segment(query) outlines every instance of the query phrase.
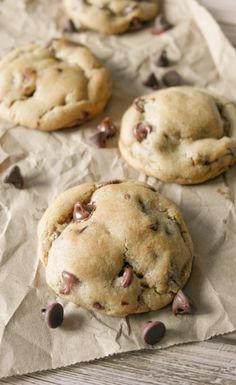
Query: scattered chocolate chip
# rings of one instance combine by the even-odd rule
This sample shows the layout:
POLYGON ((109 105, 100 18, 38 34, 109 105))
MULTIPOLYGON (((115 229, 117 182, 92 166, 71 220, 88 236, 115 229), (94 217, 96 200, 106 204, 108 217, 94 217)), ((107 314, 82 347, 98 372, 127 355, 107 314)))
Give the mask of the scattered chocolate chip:
POLYGON ((126 200, 130 200, 131 199, 131 195, 129 193, 125 193, 124 196, 124 197, 126 200))
POLYGON ((97 309, 98 310, 102 310, 106 308, 99 302, 95 302, 94 304, 93 302, 93 307, 97 309))
POLYGON ((62 305, 58 303, 54 303, 41 310, 49 327, 54 329, 55 328, 59 327, 62 324, 64 316, 64 310, 62 305))
POLYGON ((97 127, 97 131, 106 133, 108 139, 109 138, 115 136, 115 135, 117 131, 117 127, 112 123, 111 118, 112 117, 106 116, 102 121, 97 127))
POLYGON ((133 12, 138 8, 138 6, 134 4, 130 5, 128 5, 124 8, 123 13, 124 16, 128 15, 133 12))
POLYGON ((74 207, 73 214, 73 220, 76 222, 80 222, 89 218, 95 210, 96 208, 94 203, 85 204, 77 202, 74 207))
POLYGON ((65 284, 65 285, 64 289, 60 290, 60 293, 65 295, 69 295, 71 291, 72 287, 74 284, 78 284, 80 281, 75 275, 66 271, 63 271, 62 273, 62 277, 65 284))
POLYGON ((141 122, 142 123, 138 123, 134 128, 134 135, 136 139, 140 142, 147 138, 148 134, 151 133, 152 129, 153 128, 149 125, 141 122))
POLYGON ((121 304, 123 306, 129 305, 129 303, 125 301, 122 301, 121 304))
POLYGON ((155 35, 159 35, 165 32, 173 27, 164 17, 165 16, 160 15, 158 16, 157 16, 154 22, 154 29, 152 29, 151 33, 155 35))
POLYGON ((168 67, 170 64, 169 58, 168 58, 166 50, 164 50, 158 58, 155 63, 158 67, 168 67))
POLYGON ((68 19, 65 23, 63 30, 64 33, 73 33, 77 32, 77 30, 75 26, 75 25, 71 19, 68 19))
POLYGON ((9 172, 5 177, 3 181, 4 183, 11 184, 18 189, 23 189, 24 185, 24 180, 19 167, 17 166, 13 166, 9 172))
POLYGON ((123 288, 127 288, 132 282, 133 275, 133 271, 131 266, 126 266, 124 269, 123 275, 122 276, 121 285, 123 288))
POLYGON ((145 100, 141 98, 140 99, 139 97, 135 99, 133 103, 135 108, 137 108, 135 109, 142 113, 144 112, 145 100))
POLYGON ((177 71, 173 70, 174 71, 170 71, 163 75, 162 79, 164 84, 168 87, 177 86, 179 86, 183 84, 183 79, 179 73, 177 71))
POLYGON ((159 224, 157 223, 153 223, 155 224, 151 224, 147 226, 148 228, 154 231, 157 231, 159 227, 159 224))
POLYGON ((164 324, 160 321, 147 321, 149 322, 145 322, 142 326, 142 338, 146 344, 153 345, 160 341, 162 339, 166 332, 166 328, 164 324))
POLYGON ((174 315, 181 314, 191 314, 192 312, 192 305, 189 299, 186 295, 182 290, 179 290, 176 295, 173 301, 172 306, 172 311, 174 315))
POLYGON ((160 88, 160 86, 159 82, 154 73, 152 73, 143 81, 143 85, 145 86, 153 89, 156 90, 160 88))

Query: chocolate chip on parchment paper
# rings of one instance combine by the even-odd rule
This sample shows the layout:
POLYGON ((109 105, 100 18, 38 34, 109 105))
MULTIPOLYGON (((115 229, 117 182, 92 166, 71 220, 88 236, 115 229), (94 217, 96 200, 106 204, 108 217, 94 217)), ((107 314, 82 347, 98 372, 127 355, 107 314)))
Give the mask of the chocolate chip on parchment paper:
POLYGON ((143 85, 146 87, 152 88, 152 89, 156 90, 160 88, 160 84, 155 74, 154 73, 150 73, 147 77, 143 82, 143 85))
POLYGON ((62 305, 56 302, 52 304, 47 306, 47 307, 42 309, 41 311, 44 316, 47 323, 49 327, 54 329, 55 328, 59 327, 62 324, 64 316, 64 310, 62 305))
POLYGON ((181 314, 192 314, 193 310, 192 305, 189 298, 187 296, 183 291, 184 290, 179 290, 176 295, 173 301, 172 306, 172 311, 174 315, 181 314))
POLYGON ((154 22, 154 27, 151 31, 151 33, 155 35, 159 35, 165 32, 173 27, 172 24, 169 23, 163 15, 158 15, 160 16, 157 16, 154 22))
POLYGON ((11 184, 18 189, 23 189, 24 185, 24 179, 22 175, 19 167, 14 165, 8 173, 3 180, 4 183, 11 184))
POLYGON ((170 87, 175 86, 179 86, 183 84, 183 79, 182 77, 177 71, 173 70, 171 71, 169 71, 163 75, 162 80, 165 86, 170 87))
POLYGON ((117 127, 112 122, 112 120, 110 116, 107 116, 100 122, 96 128, 97 132, 92 136, 90 137, 90 141, 91 141, 99 148, 105 148, 106 146, 107 139, 108 139, 116 135, 117 129, 117 127))
POLYGON ((164 324, 160 321, 146 321, 142 326, 142 338, 144 342, 150 345, 153 345, 160 341, 164 336, 166 332, 166 328, 164 324))

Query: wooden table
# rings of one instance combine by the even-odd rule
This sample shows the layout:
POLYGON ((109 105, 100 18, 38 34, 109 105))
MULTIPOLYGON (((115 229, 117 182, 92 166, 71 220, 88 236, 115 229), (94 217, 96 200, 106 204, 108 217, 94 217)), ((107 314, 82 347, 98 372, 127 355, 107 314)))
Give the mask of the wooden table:
MULTIPOLYGON (((13 384, 22 385, 30 384, 41 385, 50 384, 83 385, 87 384, 100 385, 134 385, 138 384, 151 385, 184 385, 195 384, 206 385, 210 384, 229 385, 236 385, 236 332, 216 338, 204 342, 181 345, 159 351, 142 351, 131 353, 127 353, 88 363, 79 364, 69 367, 52 371, 43 372, 0 380, 0 384, 13 384)), ((208 7, 221 24, 222 28, 231 41, 236 47, 236 0, 200 0, 200 2, 208 7)))

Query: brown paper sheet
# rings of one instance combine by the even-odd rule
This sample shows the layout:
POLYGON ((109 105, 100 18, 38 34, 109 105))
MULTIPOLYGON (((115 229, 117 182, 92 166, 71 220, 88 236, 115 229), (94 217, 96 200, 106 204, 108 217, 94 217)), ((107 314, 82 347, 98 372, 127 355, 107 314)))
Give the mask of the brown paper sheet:
MULTIPOLYGON (((236 195, 236 167, 214 180, 199 186, 189 186, 167 185, 139 174, 127 166, 121 158, 117 149, 117 139, 110 143, 109 148, 98 150, 91 146, 88 139, 100 118, 89 123, 81 129, 73 129, 52 133, 44 133, 0 122, 0 170, 3 174, 11 164, 18 163, 26 179, 26 188, 21 191, 9 185, 0 183, 0 377, 64 366, 82 361, 86 361, 120 352, 142 349, 144 345, 140 338, 140 325, 144 320, 155 319, 162 320, 167 326, 167 335, 155 348, 162 348, 185 342, 202 340, 235 330, 236 322, 235 294, 236 290, 235 270, 236 254, 236 238, 235 234, 236 214, 234 203, 236 195), (45 285, 43 266, 38 262, 36 231, 37 223, 46 207, 59 192, 86 181, 129 178, 144 180, 156 186, 160 192, 172 199, 181 209, 192 234, 195 247, 193 272, 185 289, 198 308, 195 316, 173 317, 170 306, 158 312, 121 318, 114 318, 83 310, 70 303, 65 304, 65 321, 62 327, 55 330, 48 329, 40 314, 40 308, 56 300, 62 301, 45 285)), ((149 30, 117 37, 102 36, 93 32, 73 34, 73 39, 81 41, 89 46, 111 70, 114 80, 113 97, 104 115, 109 113, 118 124, 123 112, 135 97, 148 91, 142 84, 142 78, 152 70, 160 77, 165 70, 153 65, 150 58, 166 46, 170 56, 176 62, 174 66, 189 83, 215 91, 236 101, 236 53, 206 10, 194 0, 166 0, 165 6, 168 19, 175 24, 175 28, 160 36, 152 36, 149 30)), ((0 5, 0 56, 11 48, 33 40, 45 41, 54 36, 60 36, 60 30, 58 26, 59 0, 40 0, 3 0, 0 5)))

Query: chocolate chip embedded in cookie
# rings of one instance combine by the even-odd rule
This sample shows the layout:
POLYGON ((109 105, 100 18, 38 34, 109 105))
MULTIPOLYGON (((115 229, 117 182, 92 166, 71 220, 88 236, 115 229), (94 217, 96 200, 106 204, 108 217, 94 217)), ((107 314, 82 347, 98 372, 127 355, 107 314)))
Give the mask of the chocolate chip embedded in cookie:
POLYGON ((0 117, 17 124, 44 131, 50 131, 73 126, 81 124, 102 112, 111 94, 111 79, 108 72, 88 48, 78 43, 63 39, 54 39, 45 46, 37 44, 15 49, 0 61, 0 117))
POLYGON ((93 311, 98 311, 110 315, 119 316, 159 309, 171 302, 178 290, 184 286, 191 272, 193 249, 190 235, 181 215, 176 206, 157 192, 150 186, 142 182, 120 180, 97 184, 89 183, 75 187, 65 192, 56 199, 46 211, 41 220, 38 228, 40 256, 44 263, 46 270, 46 281, 56 293, 66 299, 93 311), (52 236, 57 230, 57 237, 52 236))
POLYGON ((131 107, 127 110, 122 119, 119 142, 121 154, 131 166, 143 173, 154 177, 166 182, 184 184, 191 184, 200 183, 213 178, 224 172, 236 162, 236 106, 225 98, 212 94, 205 90, 192 87, 180 86, 158 91, 136 99, 131 107))
POLYGON ((84 27, 104 33, 109 34, 119 34, 128 31, 136 31, 143 27, 143 24, 148 21, 153 19, 157 14, 160 8, 160 0, 148 0, 150 1, 142 0, 109 0, 111 1, 103 0, 64 0, 64 6, 69 18, 72 19, 77 28, 84 27))

